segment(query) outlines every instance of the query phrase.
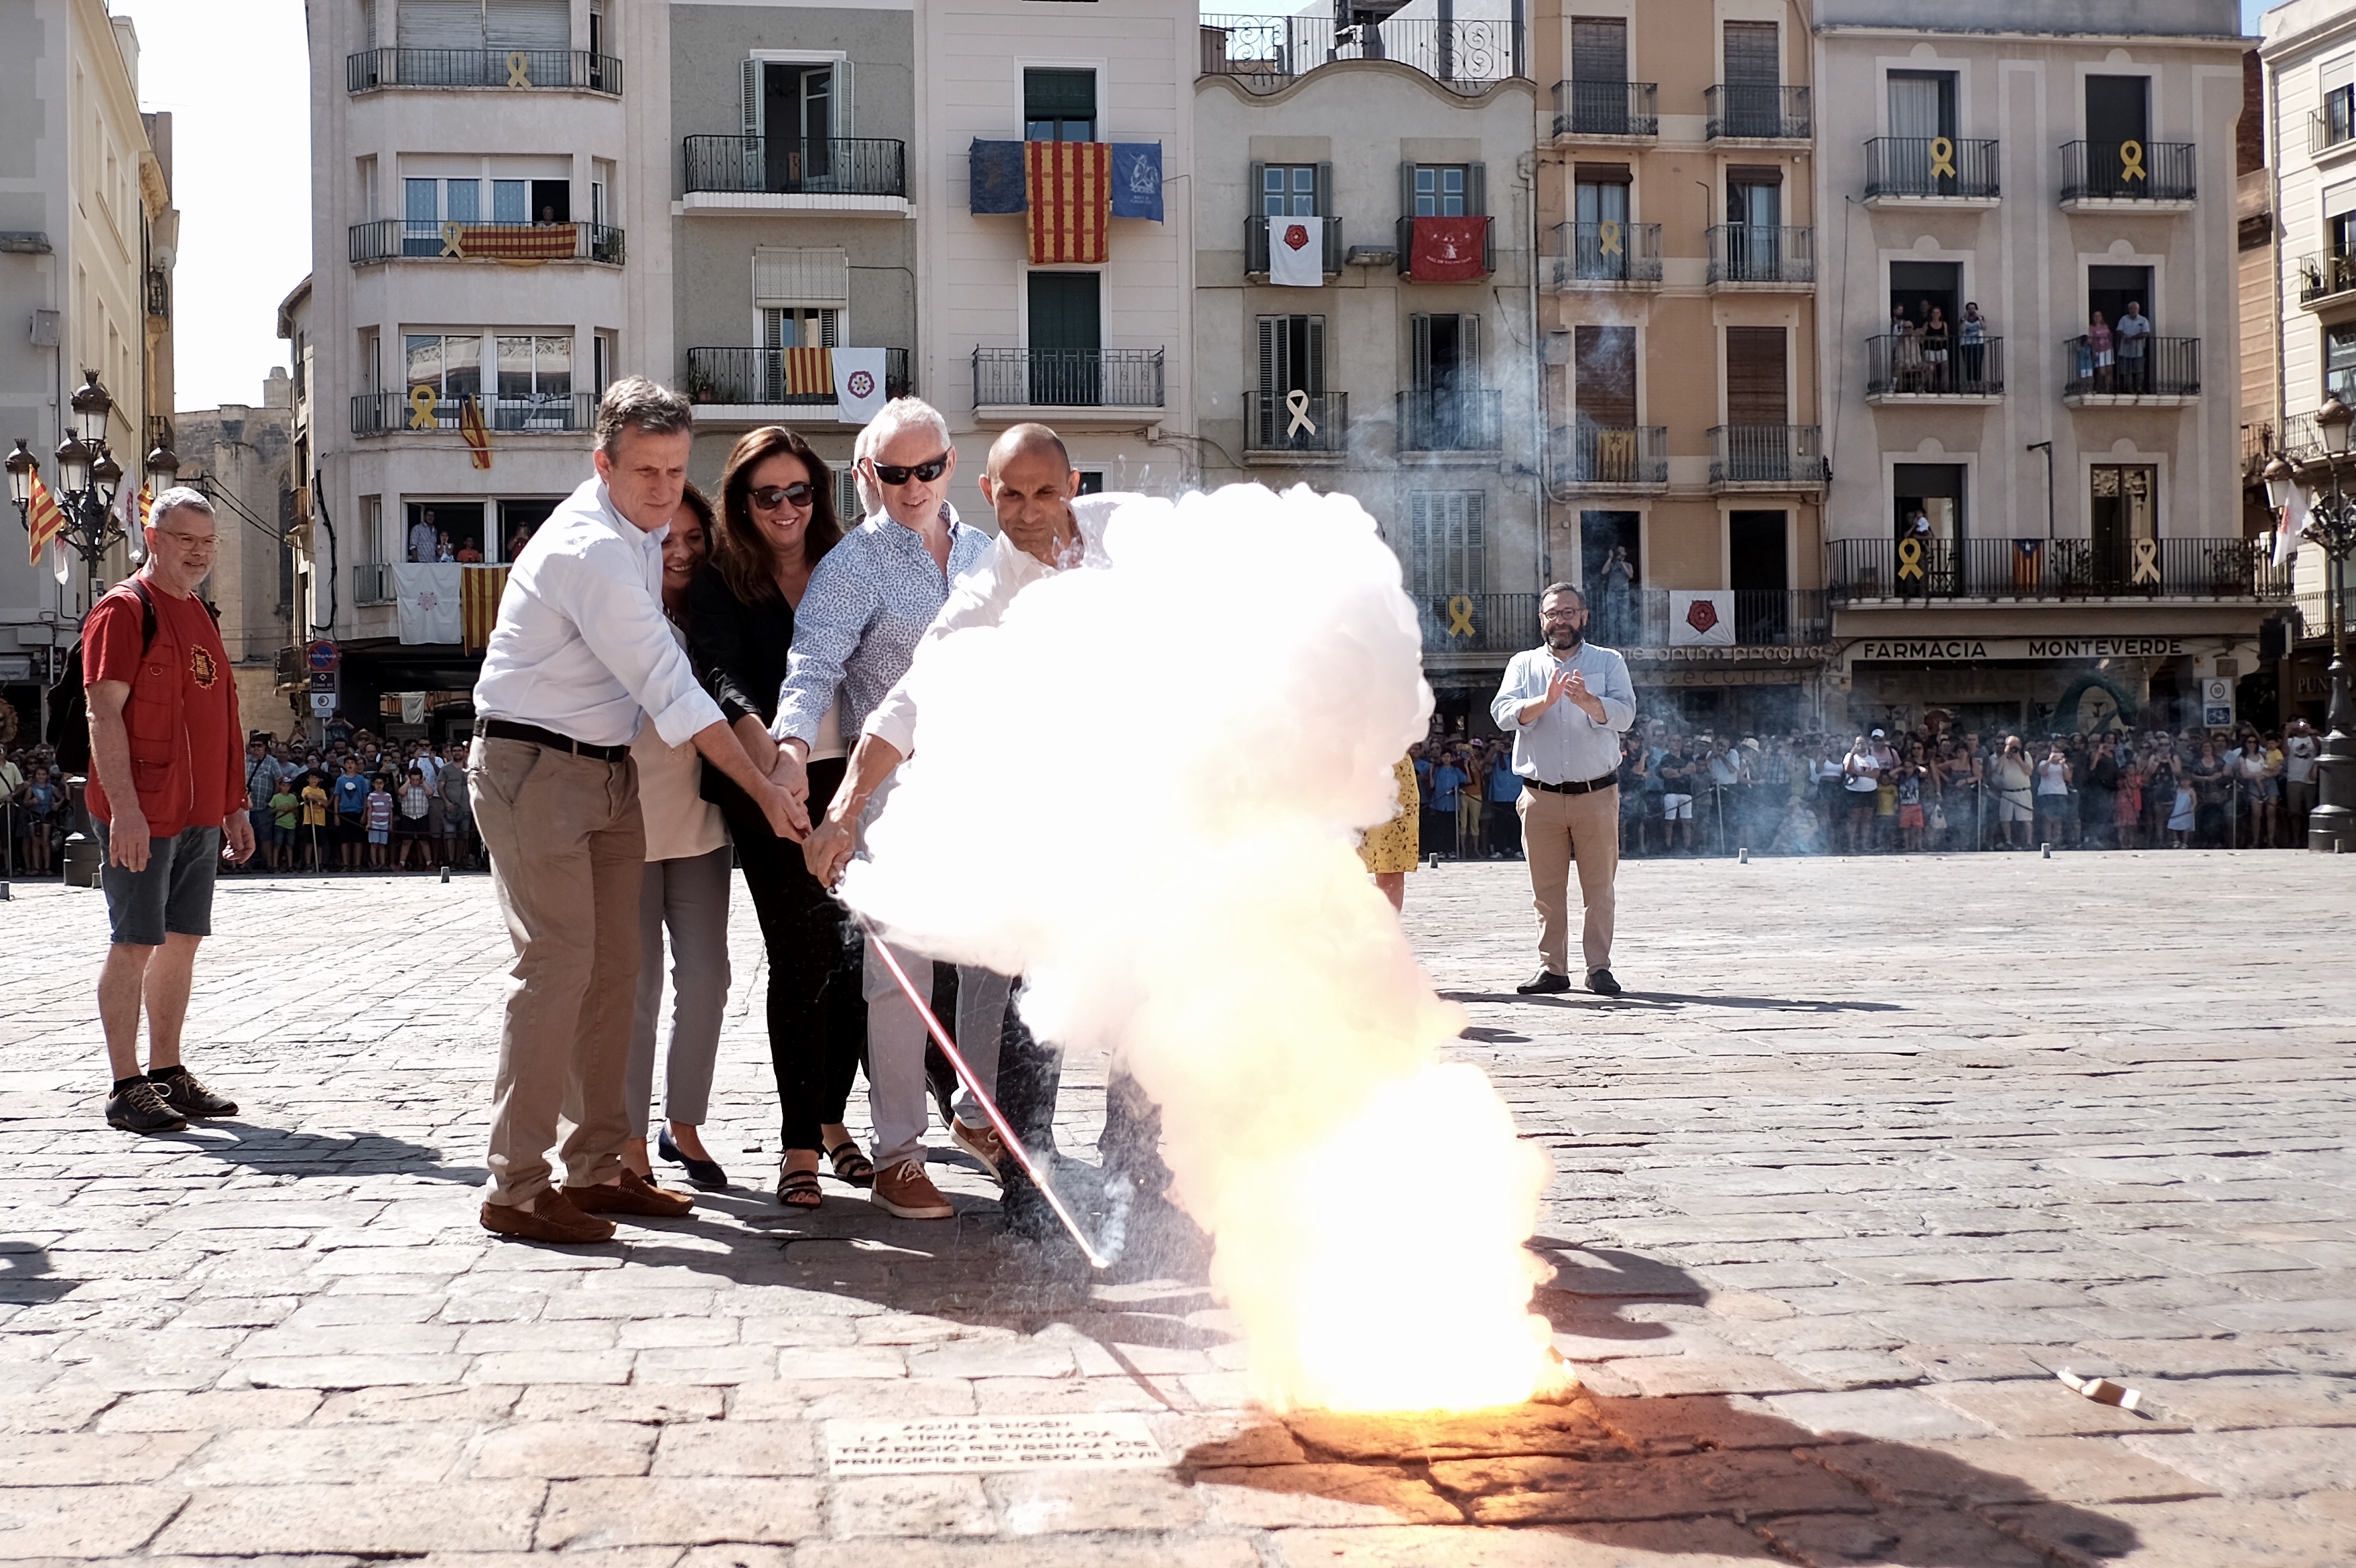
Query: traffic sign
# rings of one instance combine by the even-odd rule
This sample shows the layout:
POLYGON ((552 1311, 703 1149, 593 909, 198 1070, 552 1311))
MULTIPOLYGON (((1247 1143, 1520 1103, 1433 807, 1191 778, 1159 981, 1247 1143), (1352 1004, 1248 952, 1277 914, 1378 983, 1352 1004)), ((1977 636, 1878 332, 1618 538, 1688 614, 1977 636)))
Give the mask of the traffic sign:
POLYGON ((337 709, 337 695, 332 692, 320 693, 316 692, 311 694, 310 703, 311 711, 315 715, 323 716, 332 715, 337 709))
POLYGON ((338 687, 338 674, 335 670, 313 671, 309 678, 309 688, 314 693, 336 692, 338 687))
POLYGON ((309 669, 314 671, 333 671, 339 666, 340 650, 336 642, 327 639, 319 639, 311 642, 306 649, 306 658, 309 669))

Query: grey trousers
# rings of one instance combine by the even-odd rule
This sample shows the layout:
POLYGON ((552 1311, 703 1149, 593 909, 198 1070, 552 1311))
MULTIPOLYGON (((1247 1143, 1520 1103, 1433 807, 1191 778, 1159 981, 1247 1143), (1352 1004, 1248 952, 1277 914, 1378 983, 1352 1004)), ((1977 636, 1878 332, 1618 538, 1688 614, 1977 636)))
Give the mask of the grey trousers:
MULTIPOLYGON (((924 1139, 929 1123, 925 1058, 927 1036, 925 1024, 880 957, 874 940, 868 940, 864 957, 863 993, 867 1004, 869 1102, 874 1136, 871 1157, 879 1173, 914 1158, 921 1166, 928 1157, 924 1139)), ((929 995, 933 974, 933 961, 894 943, 891 950, 920 995, 929 995)))
POLYGON ((731 980, 726 935, 733 853, 725 844, 707 854, 647 863, 639 902, 641 960, 625 1089, 632 1136, 642 1139, 648 1135, 663 974, 663 931, 669 930, 673 997, 669 1049, 666 1065, 665 1119, 699 1126, 707 1121, 723 1016, 731 980))
MULTIPOLYGON (((959 965, 957 1015, 954 1031, 958 1047, 979 1080, 996 1101, 998 1097, 1002 1031, 1013 983, 1011 978, 977 966, 959 965)), ((988 1118, 971 1092, 961 1088, 953 1111, 958 1120, 970 1127, 986 1126, 988 1118)))

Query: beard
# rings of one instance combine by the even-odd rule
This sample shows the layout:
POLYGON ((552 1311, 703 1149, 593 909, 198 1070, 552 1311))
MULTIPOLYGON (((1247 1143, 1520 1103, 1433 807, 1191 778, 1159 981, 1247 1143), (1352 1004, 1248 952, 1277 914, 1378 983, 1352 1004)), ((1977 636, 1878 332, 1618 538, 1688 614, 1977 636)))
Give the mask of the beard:
POLYGON ((1547 631, 1546 639, 1548 647, 1558 652, 1566 652, 1577 650, 1583 643, 1583 628, 1556 628, 1547 631))

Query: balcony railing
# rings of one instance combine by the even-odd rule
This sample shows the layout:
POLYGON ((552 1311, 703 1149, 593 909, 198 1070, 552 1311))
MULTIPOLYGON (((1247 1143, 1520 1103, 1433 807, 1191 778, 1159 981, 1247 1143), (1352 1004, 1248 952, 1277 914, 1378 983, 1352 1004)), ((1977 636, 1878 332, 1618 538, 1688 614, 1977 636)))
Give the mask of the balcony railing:
POLYGON ((1553 478, 1557 486, 1580 487, 1613 486, 1660 486, 1668 482, 1665 426, 1612 427, 1578 419, 1569 427, 1558 427, 1549 433, 1554 454, 1553 478))
POLYGON ((1708 429, 1711 453, 1708 478, 1712 485, 1744 484, 1804 487, 1826 484, 1829 468, 1823 453, 1820 425, 1720 425, 1708 429))
POLYGON ((1554 84, 1554 135, 1560 136, 1652 137, 1657 135, 1656 84, 1649 82, 1590 81, 1568 80, 1554 84))
POLYGON ((799 138, 734 135, 695 135, 683 138, 683 191, 689 194, 717 193, 905 197, 905 144, 897 140, 872 138, 799 138))
POLYGON ((2297 264, 2300 281, 2299 302, 2302 306, 2310 306, 2356 290, 2356 257, 2322 253, 2301 257, 2297 264))
MULTIPOLYGON (((1245 270, 1248 274, 1266 275, 1270 268, 1270 225, 1285 220, 1255 214, 1245 219, 1245 270)), ((1321 269, 1326 275, 1341 274, 1344 251, 1340 220, 1328 216, 1322 224, 1321 269)))
POLYGON ((1163 404, 1163 349, 1104 349, 976 348, 971 358, 975 407, 1161 408, 1163 404))
POLYGON ((485 260, 513 262, 576 261, 619 266, 625 259, 624 231, 616 227, 578 222, 516 223, 454 221, 428 223, 387 219, 352 225, 348 231, 349 261, 359 266, 401 259, 434 261, 485 260))
POLYGON ((1926 138, 1876 137, 1866 141, 1866 198, 1903 198, 1926 199, 1995 199, 1998 195, 1999 177, 1998 143, 1993 140, 1965 140, 1942 136, 1926 138))
POLYGON ((2356 139, 2356 92, 2342 87, 2327 95, 2322 108, 2309 113, 2309 149, 2312 157, 2356 139))
POLYGON ((1343 60, 1388 59, 1419 71, 1455 91, 1476 95, 1497 82, 1523 75, 1520 35, 1510 20, 1398 19, 1338 28, 1332 16, 1205 16, 1200 18, 1200 74, 1227 76, 1254 94, 1273 93, 1321 66, 1343 60))
POLYGON ((1299 392, 1264 389, 1247 389, 1243 394, 1246 415, 1245 451, 1253 454, 1339 454, 1347 447, 1347 393, 1339 392, 1299 392))
POLYGON ((1425 596, 1415 601, 1426 654, 1509 654, 1538 646, 1537 594, 1459 594, 1425 596))
POLYGON ((396 603, 398 598, 393 566, 390 564, 364 563, 356 564, 352 568, 353 595, 354 604, 363 607, 396 603))
POLYGON ((1931 360, 1919 333, 1901 337, 1894 335, 1877 336, 1868 340, 1869 360, 1866 391, 1868 396, 1985 398, 2002 395, 2005 383, 2002 338, 1989 338, 1976 345, 1950 341, 1944 361, 1931 360))
MULTIPOLYGON (((1732 589, 1736 642, 1742 647, 1815 647, 1828 641, 1831 627, 1826 589, 1732 589)), ((1590 584, 1590 639, 1606 647, 1659 649, 1673 645, 1670 592, 1664 589, 1635 589, 1619 595, 1590 584)))
POLYGON ((2137 200, 2189 202, 2196 199, 2195 145, 2189 144, 2096 143, 2077 140, 2062 146, 2062 203, 2094 200, 2137 200))
POLYGON ((1452 390, 1406 390, 1397 393, 1398 448, 1403 451, 1450 451, 1491 452, 1502 450, 1502 393, 1498 390, 1475 388, 1452 390))
POLYGON ((1844 539, 1830 542, 1832 590, 1836 605, 1885 599, 2072 600, 2095 598, 2280 600, 2290 597, 2291 568, 2272 565, 2268 542, 2263 540, 2167 538, 2110 542, 2083 539, 1977 539, 1927 543, 1916 551, 1905 548, 1914 541, 1844 539))
POLYGON ((1554 226, 1546 273, 1550 287, 1559 290, 1588 284, 1659 284, 1663 275, 1661 224, 1607 220, 1588 223, 1568 222, 1554 226))
MULTIPOLYGON (((351 401, 351 428, 355 435, 460 431, 465 399, 444 395, 429 401, 409 392, 390 391, 355 395, 351 401)), ((492 434, 558 434, 587 431, 594 426, 597 395, 586 393, 552 393, 530 397, 486 397, 479 400, 486 428, 492 434)))
POLYGON ((504 90, 583 90, 617 95, 622 91, 622 62, 613 57, 572 50, 490 48, 482 49, 387 48, 362 51, 347 57, 348 91, 356 94, 391 88, 487 88, 504 90))
MULTIPOLYGON (((696 403, 723 405, 834 407, 838 398, 833 385, 794 391, 785 352, 779 349, 739 347, 690 348, 685 388, 696 403)), ((885 395, 897 398, 909 392, 909 350, 899 348, 886 348, 885 395)))
POLYGON ((2201 391, 2200 338, 2149 337, 2122 340, 2114 336, 2114 365, 2098 366, 2087 338, 2082 336, 2064 342, 2067 369, 2063 398, 2110 397, 2190 397, 2201 391), (2132 355, 2123 350, 2128 343, 2140 343, 2142 350, 2132 355))
POLYGON ((1811 227, 1740 224, 1712 225, 1707 231, 1709 252, 1707 281, 1713 285, 1804 285, 1815 281, 1813 231, 1811 227))
POLYGON ((1806 86, 1719 84, 1705 89, 1706 134, 1708 138, 1806 140, 1812 135, 1811 91, 1806 86))

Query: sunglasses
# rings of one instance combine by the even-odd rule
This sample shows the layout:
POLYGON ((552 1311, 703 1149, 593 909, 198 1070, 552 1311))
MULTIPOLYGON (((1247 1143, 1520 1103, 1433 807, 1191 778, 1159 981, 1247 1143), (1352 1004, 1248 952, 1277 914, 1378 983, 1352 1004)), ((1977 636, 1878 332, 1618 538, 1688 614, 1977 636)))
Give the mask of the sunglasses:
POLYGON ((776 510, 782 504, 789 504, 797 508, 809 506, 815 492, 813 487, 805 481, 787 485, 761 487, 749 491, 749 498, 754 504, 763 510, 776 510))
POLYGON ((884 485, 895 487, 906 484, 913 478, 927 484, 938 478, 946 471, 952 454, 946 451, 934 459, 911 467, 889 465, 871 459, 871 467, 878 481, 884 485))

